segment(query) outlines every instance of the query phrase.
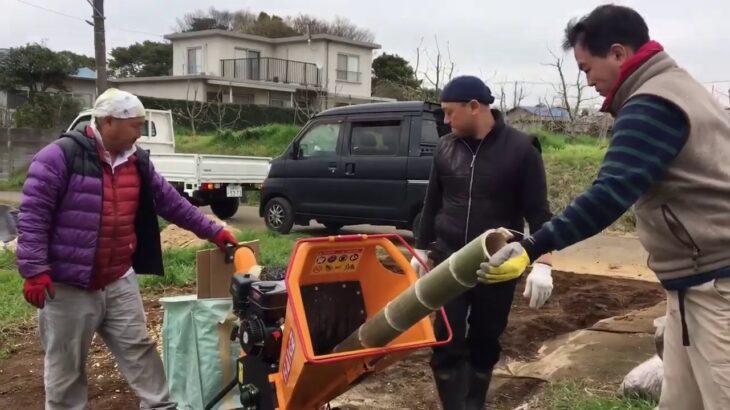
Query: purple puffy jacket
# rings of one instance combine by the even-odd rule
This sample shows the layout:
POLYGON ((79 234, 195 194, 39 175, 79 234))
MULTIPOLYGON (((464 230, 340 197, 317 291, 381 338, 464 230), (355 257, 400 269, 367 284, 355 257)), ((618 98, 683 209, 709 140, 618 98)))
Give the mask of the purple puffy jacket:
MULTIPOLYGON (((17 261, 20 273, 25 279, 48 271, 54 281, 82 288, 88 288, 92 275, 101 221, 102 193, 101 164, 94 139, 79 133, 69 133, 37 153, 31 162, 23 190, 18 223, 17 261)), ((137 164, 141 182, 139 206, 135 221, 138 244, 133 263, 136 273, 163 275, 161 248, 157 215, 205 239, 212 238, 223 228, 209 219, 177 192, 154 168, 145 150, 137 149, 137 164)))

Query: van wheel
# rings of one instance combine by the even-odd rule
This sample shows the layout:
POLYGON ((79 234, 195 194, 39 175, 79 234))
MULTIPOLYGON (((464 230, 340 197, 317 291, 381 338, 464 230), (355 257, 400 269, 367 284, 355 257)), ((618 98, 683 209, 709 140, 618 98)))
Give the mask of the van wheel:
POLYGON ((328 233, 332 234, 336 234, 337 233, 341 230, 344 225, 339 223, 325 223, 323 224, 328 232, 328 233))
POLYGON ((292 229, 294 222, 294 216, 292 206, 286 199, 279 197, 267 201, 264 211, 265 224, 269 229, 282 234, 288 234, 292 229))
POLYGON ((232 217, 237 213, 240 203, 239 198, 227 198, 225 199, 217 200, 211 203, 210 206, 212 211, 219 219, 224 220, 228 219, 232 217))
POLYGON ((418 238, 420 234, 420 227, 422 216, 422 212, 420 212, 414 217, 411 229, 414 239, 418 238))

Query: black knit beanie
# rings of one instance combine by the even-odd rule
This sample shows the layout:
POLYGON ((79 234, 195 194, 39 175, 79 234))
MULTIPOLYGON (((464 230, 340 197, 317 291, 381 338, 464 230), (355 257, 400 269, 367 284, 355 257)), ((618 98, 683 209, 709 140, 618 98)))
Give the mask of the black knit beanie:
POLYGON ((451 80, 444 88, 441 94, 441 102, 467 102, 474 100, 487 105, 492 104, 495 100, 488 86, 482 80, 477 77, 471 76, 460 76, 451 80))

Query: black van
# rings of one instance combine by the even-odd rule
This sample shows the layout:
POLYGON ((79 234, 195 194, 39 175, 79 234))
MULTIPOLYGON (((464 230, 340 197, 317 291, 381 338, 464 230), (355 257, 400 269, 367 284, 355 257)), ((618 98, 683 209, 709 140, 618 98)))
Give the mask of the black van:
POLYGON ((400 229, 412 229, 418 219, 426 192, 433 154, 439 137, 450 131, 443 123, 443 114, 438 105, 426 102, 395 102, 365 104, 329 109, 318 114, 307 123, 282 155, 272 160, 270 171, 262 189, 260 213, 269 229, 282 233, 288 233, 294 224, 307 226, 314 219, 334 232, 346 225, 365 224, 394 226, 400 229))

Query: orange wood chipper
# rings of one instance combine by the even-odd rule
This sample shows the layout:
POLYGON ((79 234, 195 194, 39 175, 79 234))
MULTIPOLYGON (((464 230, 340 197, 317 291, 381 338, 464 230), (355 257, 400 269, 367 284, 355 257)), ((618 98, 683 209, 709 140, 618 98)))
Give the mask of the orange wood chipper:
POLYGON ((430 316, 434 312, 446 316, 441 307, 446 301, 476 285, 476 267, 488 254, 488 242, 482 236, 463 249, 459 263, 442 263, 421 279, 394 242, 401 244, 413 254, 411 247, 398 235, 353 235, 299 240, 296 244, 284 279, 276 281, 264 280, 258 276, 260 268, 251 250, 245 247, 236 248, 232 257, 236 272, 232 279, 233 310, 239 319, 239 326, 231 336, 241 344, 236 377, 207 405, 209 410, 233 388, 238 387, 243 408, 262 410, 318 410, 368 376, 398 361, 411 351, 451 342, 451 329, 446 340, 436 340, 430 316), (385 267, 378 258, 386 253, 395 265, 395 269, 385 267))

